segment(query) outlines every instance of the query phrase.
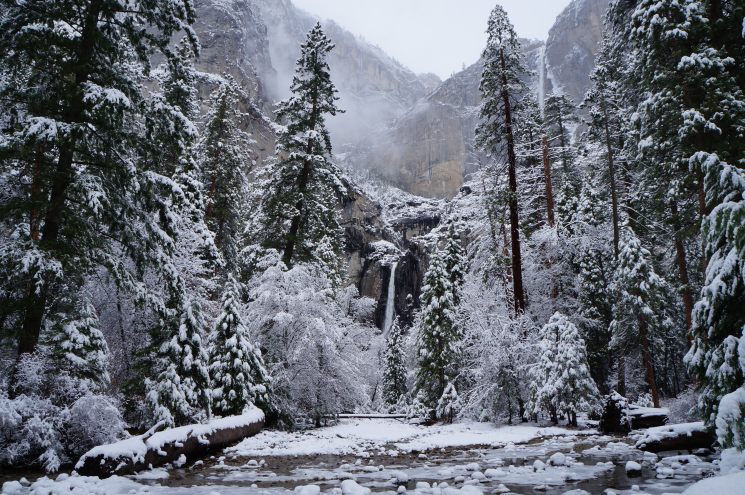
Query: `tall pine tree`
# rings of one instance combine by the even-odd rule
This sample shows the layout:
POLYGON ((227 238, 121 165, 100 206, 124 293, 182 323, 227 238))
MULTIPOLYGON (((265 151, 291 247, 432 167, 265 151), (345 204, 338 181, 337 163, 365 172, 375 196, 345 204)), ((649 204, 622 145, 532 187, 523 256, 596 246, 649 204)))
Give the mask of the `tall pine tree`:
POLYGON ((252 141, 249 135, 240 128, 244 118, 239 106, 240 90, 231 77, 228 76, 210 96, 210 109, 206 117, 206 123, 198 150, 203 180, 206 190, 206 222, 215 238, 215 242, 229 270, 234 269, 241 247, 241 237, 244 231, 248 194, 248 182, 246 174, 250 167, 249 152, 252 141))
POLYGON ((185 29, 193 47, 197 40, 188 26, 194 19, 193 4, 188 1, 108 2, 97 0, 70 2, 35 0, 6 3, 0 21, 0 96, 10 117, 4 124, 0 144, 1 183, 17 185, 11 194, 1 196, 0 209, 4 232, 16 232, 0 249, 0 269, 3 273, 3 292, 12 311, 2 321, 15 333, 19 353, 33 353, 43 329, 54 315, 69 314, 75 309, 63 305, 79 300, 79 290, 88 275, 103 266, 123 288, 146 292, 141 280, 142 266, 166 267, 173 248, 174 218, 168 207, 174 191, 170 178, 145 164, 141 125, 145 111, 142 78, 149 68, 149 56, 159 50, 169 58, 174 54, 167 48, 174 34, 185 29))
POLYGON ((341 281, 341 259, 344 243, 344 232, 339 220, 338 203, 345 189, 340 171, 331 161, 332 149, 330 135, 326 125, 326 115, 336 115, 342 111, 337 106, 337 91, 331 80, 327 57, 334 47, 324 33, 319 22, 308 34, 302 46, 291 88, 292 96, 278 105, 277 117, 284 125, 280 127, 275 161, 265 172, 267 179, 263 201, 261 238, 265 247, 280 251, 284 264, 290 267, 299 262, 317 262, 337 286, 341 281))
POLYGON ((209 367, 212 384, 213 413, 224 416, 241 414, 249 405, 254 404, 265 410, 267 414, 271 412, 270 393, 271 381, 259 348, 251 342, 248 329, 243 322, 239 307, 240 288, 233 277, 229 278, 222 297, 222 310, 215 323, 209 347, 210 360, 209 367))
POLYGON ((525 311, 526 305, 524 289, 520 232, 520 219, 518 199, 516 141, 516 124, 513 119, 519 108, 520 99, 527 90, 522 77, 527 73, 522 58, 522 49, 515 30, 503 8, 497 4, 490 15, 487 32, 488 36, 487 46, 483 53, 484 65, 480 86, 483 103, 480 113, 481 121, 476 131, 477 145, 496 159, 502 158, 505 150, 508 176, 508 200, 511 246, 511 275, 513 288, 514 310, 517 315, 525 311))
POLYGON ((418 370, 417 375, 416 388, 427 400, 429 406, 434 407, 442 395, 448 382, 455 379, 458 373, 461 342, 463 337, 462 330, 457 317, 457 306, 455 302, 454 290, 443 252, 437 250, 432 257, 428 271, 425 275, 421 298, 421 311, 417 339, 418 370))

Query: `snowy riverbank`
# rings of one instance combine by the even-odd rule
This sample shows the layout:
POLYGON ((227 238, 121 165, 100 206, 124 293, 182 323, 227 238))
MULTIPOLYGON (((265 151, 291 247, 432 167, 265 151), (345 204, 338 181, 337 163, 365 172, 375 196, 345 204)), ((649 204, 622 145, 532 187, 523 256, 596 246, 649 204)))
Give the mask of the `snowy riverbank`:
MULTIPOLYGON (((43 477, 30 483, 24 479, 4 483, 2 495, 87 495, 91 493, 103 495, 313 495, 365 495, 369 493, 424 495, 532 494, 537 490, 548 495, 561 495, 572 490, 587 490, 573 493, 644 494, 656 495, 680 493, 690 487, 693 494, 703 493, 694 483, 717 472, 713 457, 704 454, 662 457, 640 451, 617 437, 601 435, 590 429, 570 429, 536 425, 497 426, 483 423, 463 423, 425 427, 391 419, 346 419, 334 426, 297 433, 265 431, 228 449, 221 455, 187 466, 173 466, 126 477, 115 476, 108 479, 62 474, 54 478, 43 477), (640 476, 627 473, 627 465, 640 466, 640 476)), ((740 481, 738 475, 722 481, 740 481)), ((717 482, 706 480, 704 487, 717 482)))

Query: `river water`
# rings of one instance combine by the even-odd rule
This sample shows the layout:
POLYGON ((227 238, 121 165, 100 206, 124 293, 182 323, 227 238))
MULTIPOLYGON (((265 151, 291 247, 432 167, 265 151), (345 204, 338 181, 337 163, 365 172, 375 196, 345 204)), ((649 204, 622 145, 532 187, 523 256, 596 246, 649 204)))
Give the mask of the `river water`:
MULTIPOLYGON (((438 449, 424 453, 414 451, 364 456, 348 455, 315 455, 248 457, 238 454, 215 456, 192 465, 151 471, 130 478, 138 487, 120 493, 141 493, 185 495, 281 494, 301 486, 318 485, 323 492, 338 493, 342 480, 351 479, 374 492, 391 493, 404 490, 419 495, 440 493, 428 487, 461 488, 471 486, 486 494, 498 493, 559 495, 571 490, 584 490, 592 494, 652 494, 679 493, 692 484, 715 471, 711 453, 670 453, 660 456, 639 451, 631 447, 624 438, 591 435, 578 437, 544 437, 525 444, 497 446, 483 446, 438 449), (637 462, 643 466, 640 476, 628 477, 625 468, 627 461, 637 462)), ((5 479, 18 479, 23 476, 32 481, 40 475, 32 472, 16 472, 3 475, 5 479)), ((112 488, 98 487, 95 492, 107 495, 112 488)), ((462 493, 476 493, 471 489, 462 493)))

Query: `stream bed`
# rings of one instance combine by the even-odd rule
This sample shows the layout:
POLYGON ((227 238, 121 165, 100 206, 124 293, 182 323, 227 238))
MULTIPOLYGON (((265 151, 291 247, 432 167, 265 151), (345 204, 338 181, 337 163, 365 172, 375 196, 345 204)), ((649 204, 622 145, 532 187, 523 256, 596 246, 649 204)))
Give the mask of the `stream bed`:
POLYGON ((403 452, 384 448, 371 455, 339 454, 295 455, 251 457, 229 449, 225 454, 200 461, 192 465, 154 470, 114 480, 80 479, 71 484, 66 474, 56 480, 48 479, 48 486, 38 480, 30 489, 27 482, 5 484, 3 495, 95 493, 104 495, 145 493, 171 495, 227 495, 258 494, 275 495, 294 491, 301 495, 315 495, 320 492, 348 495, 364 495, 369 490, 374 493, 413 493, 419 495, 471 495, 484 494, 560 495, 572 490, 585 490, 573 493, 608 494, 645 494, 656 495, 680 493, 693 483, 716 472, 715 460, 711 452, 650 454, 634 449, 624 438, 596 435, 541 437, 522 444, 439 448, 425 452, 403 452), (628 460, 642 465, 641 474, 631 477, 625 472, 628 460), (352 491, 347 483, 342 491, 342 481, 355 480, 352 491), (80 491, 75 491, 80 483, 84 485, 80 491))
POLYGON ((687 486, 715 472, 712 454, 702 452, 697 455, 670 453, 660 456, 642 452, 613 437, 593 436, 576 442, 570 438, 544 438, 522 445, 509 444, 502 447, 447 448, 421 453, 371 456, 367 458, 333 455, 312 455, 251 459, 239 456, 221 456, 187 468, 168 471, 168 479, 140 480, 156 484, 182 488, 200 486, 290 490, 307 485, 317 485, 324 493, 338 488, 343 480, 351 479, 374 492, 408 491, 431 492, 427 487, 453 487, 474 486, 484 493, 548 494, 562 494, 570 490, 584 490, 592 494, 602 494, 609 488, 617 493, 647 493, 653 495, 682 492, 687 486), (638 462, 643 467, 640 476, 628 477, 625 466, 628 461, 638 462))

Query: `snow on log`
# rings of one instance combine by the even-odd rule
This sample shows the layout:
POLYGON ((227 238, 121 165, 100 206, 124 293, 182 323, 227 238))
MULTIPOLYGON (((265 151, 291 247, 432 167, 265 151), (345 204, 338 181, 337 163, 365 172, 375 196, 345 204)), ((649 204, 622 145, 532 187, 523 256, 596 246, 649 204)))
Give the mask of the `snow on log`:
POLYGON ((223 448, 258 433, 264 425, 264 413, 259 409, 254 407, 241 415, 215 419, 206 424, 194 424, 165 430, 149 435, 139 435, 116 443, 95 447, 82 456, 74 467, 81 475, 107 477, 114 475, 130 474, 152 467, 158 467, 177 460, 185 458, 187 462, 195 460, 215 450, 223 448))
POLYGON ((713 431, 705 427, 703 422, 688 423, 669 425, 660 427, 650 428, 633 436, 636 441, 635 447, 638 449, 651 452, 656 452, 685 450, 690 451, 700 448, 711 448, 716 440, 716 437, 713 431))

